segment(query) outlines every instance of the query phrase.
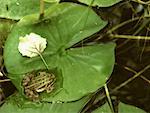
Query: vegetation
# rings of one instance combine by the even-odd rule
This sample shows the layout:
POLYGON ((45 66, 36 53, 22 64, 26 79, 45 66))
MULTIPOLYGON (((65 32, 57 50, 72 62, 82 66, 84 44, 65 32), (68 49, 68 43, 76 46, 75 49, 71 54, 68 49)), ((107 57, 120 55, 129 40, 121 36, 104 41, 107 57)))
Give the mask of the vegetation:
POLYGON ((0 76, 0 109, 1 113, 29 113, 33 112, 38 113, 44 112, 45 113, 127 113, 150 113, 150 108, 149 104, 150 100, 150 82, 149 78, 150 68, 149 26, 150 18, 149 11, 150 5, 150 1, 132 0, 69 0, 39 0, 39 2, 36 0, 19 0, 8 0, 6 1, 0 1, 0 37, 1 41, 0 48, 1 71, 0 76))

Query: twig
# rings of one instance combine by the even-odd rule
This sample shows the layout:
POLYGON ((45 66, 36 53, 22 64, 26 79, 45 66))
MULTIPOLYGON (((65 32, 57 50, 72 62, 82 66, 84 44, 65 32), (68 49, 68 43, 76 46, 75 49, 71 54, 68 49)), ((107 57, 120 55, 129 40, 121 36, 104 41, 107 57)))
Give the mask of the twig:
POLYGON ((4 82, 8 82, 12 80, 8 79, 3 79, 5 80, 0 80, 0 83, 4 82))
POLYGON ((149 5, 150 3, 150 1, 145 2, 141 0, 133 0, 131 1, 136 2, 140 4, 149 5))
POLYGON ((146 15, 142 17, 136 17, 132 19, 130 19, 119 24, 112 28, 113 29, 108 30, 107 34, 112 34, 112 32, 127 24, 128 24, 139 19, 148 18, 150 18, 150 15, 146 15))
POLYGON ((131 39, 142 40, 140 39, 146 40, 144 39, 149 40, 150 40, 150 37, 146 36, 139 36, 125 35, 119 35, 115 34, 117 35, 111 34, 110 36, 114 38, 120 38, 131 39))
MULTIPOLYGON (((135 74, 136 74, 138 73, 134 70, 128 67, 125 67, 123 68, 135 74)), ((145 77, 142 75, 139 77, 141 78, 146 81, 146 82, 150 84, 150 80, 149 80, 145 77)))
POLYGON ((127 84, 129 83, 133 80, 138 77, 148 69, 150 68, 150 65, 147 66, 139 72, 135 74, 135 75, 124 82, 112 90, 110 93, 114 93, 113 92, 118 90, 123 87, 127 84))
POLYGON ((115 113, 114 109, 111 98, 109 92, 107 85, 106 83, 104 86, 105 91, 108 101, 108 103, 110 107, 112 113, 115 113))

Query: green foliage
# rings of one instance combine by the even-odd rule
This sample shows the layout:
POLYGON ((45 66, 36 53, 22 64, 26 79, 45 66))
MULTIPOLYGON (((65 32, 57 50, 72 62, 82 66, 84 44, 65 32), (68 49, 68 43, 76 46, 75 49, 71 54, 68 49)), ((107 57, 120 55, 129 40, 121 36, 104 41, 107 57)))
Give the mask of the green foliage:
POLYGON ((138 108, 134 106, 129 105, 122 103, 120 103, 119 106, 119 112, 122 113, 127 113, 125 112, 132 113, 147 113, 141 109, 138 108))
POLYGON ((121 1, 122 0, 79 0, 79 1, 88 5, 95 6, 104 7, 108 7, 113 5, 121 1))
MULTIPOLYGON (((40 12, 40 0, 31 0, 33 1, 29 0, 0 0, 0 17, 3 18, 15 19, 16 20, 20 19, 24 16, 29 14, 38 13, 40 12)), ((50 4, 46 3, 45 6, 47 8, 52 5, 54 4, 50 4)))
MULTIPOLYGON (((11 32, 7 40, 5 45, 4 56, 4 60, 6 68, 8 72, 8 76, 20 92, 16 95, 9 97, 0 109, 0 113, 29 113, 33 112, 38 113, 78 113, 81 109, 87 102, 89 99, 89 94, 95 92, 96 90, 104 85, 107 79, 112 72, 115 58, 114 57, 114 52, 115 44, 112 42, 108 43, 88 45, 74 48, 76 44, 81 42, 93 34, 99 31, 106 26, 107 22, 102 20, 93 10, 88 7, 71 3, 62 3, 58 4, 61 0, 45 0, 45 6, 44 17, 41 19, 39 19, 40 6, 40 1, 34 0, 13 0, 0 0, 0 17, 12 19, 17 20, 21 19, 14 27, 11 32), (55 88, 53 92, 49 94, 45 93, 40 93, 40 101, 36 102, 32 102, 27 100, 24 96, 24 90, 22 85, 22 81, 25 74, 34 71, 46 69, 46 68, 40 56, 32 58, 24 57, 19 53, 18 49, 19 37, 24 36, 32 32, 38 34, 46 39, 48 43, 46 50, 42 54, 42 55, 48 66, 49 70, 53 72, 56 76, 56 83, 55 88)), ((122 0, 79 0, 79 1, 88 5, 93 6, 106 7, 111 6, 121 1, 122 0)), ((121 103, 119 105, 119 113, 145 113, 141 109, 128 105, 121 103)), ((3 37, 7 37, 7 36, 11 29, 13 22, 2 21, 0 24, 0 32, 2 41, 3 43, 3 37)), ((92 113, 112 113, 107 103, 101 107, 92 113)))
MULTIPOLYGON (((118 107, 119 109, 118 113, 147 113, 141 109, 138 108, 130 105, 125 104, 121 102, 121 104, 120 102, 118 107)), ((112 113, 110 109, 108 104, 106 102, 106 104, 99 108, 93 112, 91 113, 112 113)))
MULTIPOLYGON (((89 97, 85 97, 79 100, 74 102, 64 103, 53 103, 41 102, 37 102, 37 103, 29 101, 21 97, 21 95, 17 94, 15 94, 7 99, 3 106, 1 107, 0 108, 1 113, 33 113, 43 113, 41 112, 48 113, 79 113, 79 112, 84 104, 88 101, 89 97)), ((122 103, 119 103, 119 109, 118 113, 146 113, 146 112, 136 107, 122 103)), ((112 113, 110 109, 108 104, 106 102, 106 104, 92 112, 93 113, 112 113)))
POLYGON ((15 95, 11 97, 5 102, 5 104, 1 107, 0 108, 0 112, 3 113, 78 113, 82 107, 82 106, 86 101, 87 103, 88 97, 84 97, 84 98, 75 102, 63 103, 45 103, 47 102, 36 103, 29 101, 28 101, 24 99, 19 95, 15 95))
POLYGON ((46 11, 44 20, 39 20, 39 15, 32 15, 24 17, 13 29, 7 40, 5 45, 4 56, 6 68, 9 73, 9 77, 19 90, 23 93, 22 89, 23 89, 21 84, 24 74, 30 72, 34 70, 45 69, 45 66, 42 61, 40 57, 30 58, 24 57, 19 53, 18 49, 19 37, 32 32, 38 34, 47 39, 48 44, 46 49, 42 54, 50 69, 58 68, 62 72, 63 82, 62 88, 56 95, 50 96, 48 94, 44 96, 43 100, 48 101, 73 101, 79 99, 84 96, 90 93, 95 91, 102 86, 103 86, 106 81, 106 79, 111 73, 113 68, 114 62, 114 49, 115 45, 114 43, 102 44, 97 44, 89 46, 74 48, 72 48, 73 45, 79 42, 103 28, 106 24, 106 22, 100 19, 95 13, 95 12, 87 7, 75 4, 67 3, 63 3, 54 6, 46 11))

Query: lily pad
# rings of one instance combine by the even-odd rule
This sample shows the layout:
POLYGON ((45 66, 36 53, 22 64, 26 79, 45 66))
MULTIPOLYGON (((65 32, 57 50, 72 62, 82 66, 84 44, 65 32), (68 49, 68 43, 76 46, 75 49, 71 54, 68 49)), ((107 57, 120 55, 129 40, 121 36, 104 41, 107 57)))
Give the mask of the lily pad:
POLYGON ((121 1, 122 0, 79 0, 79 1, 88 5, 95 6, 104 7, 108 7, 113 5, 121 1))
POLYGON ((20 96, 19 95, 15 95, 11 97, 9 97, 9 98, 0 108, 1 113, 78 113, 82 107, 88 99, 88 97, 84 97, 84 98, 75 102, 65 103, 48 103, 44 102, 38 103, 32 102, 24 99, 20 96))
POLYGON ((18 51, 19 37, 28 34, 32 32, 37 34, 47 39, 48 44, 45 50, 42 55, 46 62, 50 70, 51 69, 58 68, 62 73, 63 82, 62 89, 55 95, 51 96, 48 94, 43 96, 42 100, 51 101, 72 101, 77 100, 86 95, 93 92, 102 86, 103 86, 107 78, 112 73, 115 58, 114 57, 114 49, 115 45, 114 43, 100 44, 93 45, 84 47, 72 48, 73 45, 81 41, 91 35, 102 29, 102 28, 108 23, 100 19, 100 18, 93 10, 88 7, 75 4, 71 3, 61 3, 52 9, 50 8, 45 14, 45 20, 39 21, 38 15, 32 15, 24 17, 13 29, 6 42, 4 50, 4 58, 6 67, 9 74, 9 77, 21 92, 22 87, 21 83, 25 73, 46 68, 40 57, 40 56, 32 58, 23 57, 18 51))
MULTIPOLYGON (((0 8, 0 17, 3 18, 15 19, 16 20, 20 19, 24 16, 29 14, 38 13, 40 12, 40 0, 32 0, 32 3, 31 0, 0 0, 1 7, 0 8)), ((45 2, 45 7, 46 9, 52 5, 54 4, 46 3, 45 2)))

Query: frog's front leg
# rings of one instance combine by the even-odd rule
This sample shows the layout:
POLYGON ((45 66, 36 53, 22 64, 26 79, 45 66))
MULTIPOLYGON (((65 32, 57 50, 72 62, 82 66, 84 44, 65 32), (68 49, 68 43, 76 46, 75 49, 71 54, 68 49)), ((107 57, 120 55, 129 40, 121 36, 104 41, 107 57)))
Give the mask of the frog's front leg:
POLYGON ((34 90, 29 88, 25 88, 25 93, 26 95, 29 99, 34 101, 38 99, 39 98, 39 94, 35 91, 34 90))

